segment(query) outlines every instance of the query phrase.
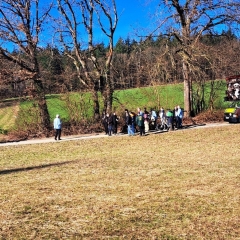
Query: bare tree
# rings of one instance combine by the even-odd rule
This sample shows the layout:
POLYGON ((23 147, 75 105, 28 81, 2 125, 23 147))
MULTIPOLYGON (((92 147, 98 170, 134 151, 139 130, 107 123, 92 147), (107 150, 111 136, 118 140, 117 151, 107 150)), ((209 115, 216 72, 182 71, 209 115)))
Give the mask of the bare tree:
POLYGON ((221 0, 216 1, 208 0, 165 0, 159 2, 158 9, 161 17, 158 17, 158 27, 152 32, 156 32, 164 26, 166 27, 165 31, 170 36, 175 38, 180 46, 177 52, 180 56, 182 61, 182 68, 184 83, 184 108, 186 112, 186 116, 190 116, 192 109, 192 82, 196 77, 201 75, 198 67, 196 64, 200 56, 208 60, 208 56, 206 50, 203 54, 203 49, 200 49, 198 44, 202 35, 207 33, 214 34, 219 34, 218 29, 228 25, 237 27, 240 21, 240 5, 239 0, 233 0, 229 1, 221 0), (164 8, 164 14, 162 11, 164 8), (236 25, 232 24, 236 23, 236 25))
POLYGON ((104 81, 103 87, 102 91, 104 99, 104 107, 107 111, 111 111, 112 110, 112 106, 114 87, 113 78, 110 77, 111 67, 113 56, 113 48, 114 50, 113 41, 114 33, 116 29, 118 21, 118 17, 117 10, 115 2, 115 0, 111 0, 109 4, 108 5, 106 1, 95 0, 96 3, 100 10, 96 9, 97 14, 98 18, 98 22, 101 27, 101 29, 105 35, 108 39, 108 44, 109 44, 105 62, 104 67, 103 65, 102 70, 104 81), (104 17, 105 17, 108 24, 106 26, 104 23, 104 17), (100 13, 102 12, 103 14, 100 13))
POLYGON ((60 37, 60 41, 64 48, 64 52, 73 62, 76 68, 80 82, 92 93, 94 105, 94 113, 95 119, 98 119, 100 115, 100 109, 98 95, 98 90, 101 90, 104 100, 104 106, 106 110, 111 110, 112 106, 112 97, 114 89, 110 75, 111 66, 113 51, 113 38, 118 20, 115 0, 106 1, 90 0, 77 1, 79 0, 57 0, 59 9, 61 16, 58 20, 58 25, 62 27, 57 29, 60 37), (102 33, 107 37, 109 45, 108 47, 108 51, 104 59, 97 57, 98 44, 96 39, 98 39, 101 33, 97 32, 96 26, 100 27, 102 33))
POLYGON ((41 128, 47 136, 50 125, 50 122, 43 85, 40 75, 39 65, 37 57, 37 50, 40 40, 40 34, 43 30, 43 25, 52 6, 42 12, 39 5, 39 0, 2 0, 0 3, 0 40, 1 38, 0 55, 6 60, 15 63, 19 68, 18 74, 24 72, 28 79, 33 80, 34 90, 32 95, 38 104, 41 122, 41 128), (15 51, 11 51, 12 46, 15 51))

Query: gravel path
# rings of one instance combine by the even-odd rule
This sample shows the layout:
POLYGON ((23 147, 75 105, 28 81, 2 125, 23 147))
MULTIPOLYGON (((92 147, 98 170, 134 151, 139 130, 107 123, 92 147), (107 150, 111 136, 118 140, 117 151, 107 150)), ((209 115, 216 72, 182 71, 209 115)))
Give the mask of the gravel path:
MULTIPOLYGON (((59 141, 54 140, 54 137, 50 138, 34 139, 27 140, 23 141, 10 142, 4 143, 0 143, 0 147, 9 146, 21 145, 32 144, 48 143, 52 143, 54 142, 59 143, 65 141, 81 140, 88 139, 97 138, 108 137, 110 136, 103 134, 105 133, 102 133, 98 134, 94 134, 90 135, 88 134, 84 135, 66 136, 62 136, 62 139, 59 141)), ((225 126, 229 126, 229 123, 227 122, 224 122, 220 123, 209 123, 207 124, 183 126, 183 129, 177 130, 178 131, 189 130, 198 128, 213 127, 225 126)), ((126 136, 127 136, 127 134, 116 134, 118 135, 114 135, 111 137, 126 136)), ((149 135, 159 133, 164 131, 153 131, 155 132, 150 132, 149 135)))

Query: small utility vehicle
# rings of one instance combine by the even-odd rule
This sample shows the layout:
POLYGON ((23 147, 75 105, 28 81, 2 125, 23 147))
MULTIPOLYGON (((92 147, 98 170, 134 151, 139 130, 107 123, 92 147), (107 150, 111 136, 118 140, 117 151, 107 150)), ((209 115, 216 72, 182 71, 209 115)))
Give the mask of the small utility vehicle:
POLYGON ((230 116, 229 117, 229 123, 240 123, 240 108, 236 108, 234 113, 230 116))
POLYGON ((224 121, 229 121, 229 118, 234 114, 236 109, 239 108, 240 108, 240 75, 236 75, 232 76, 226 77, 226 84, 227 89, 225 93, 224 101, 228 101, 231 102, 228 108, 225 109, 224 114, 224 121))
POLYGON ((234 114, 236 109, 239 108, 240 108, 240 101, 234 101, 230 103, 229 107, 225 109, 224 114, 224 121, 229 121, 229 118, 234 114))

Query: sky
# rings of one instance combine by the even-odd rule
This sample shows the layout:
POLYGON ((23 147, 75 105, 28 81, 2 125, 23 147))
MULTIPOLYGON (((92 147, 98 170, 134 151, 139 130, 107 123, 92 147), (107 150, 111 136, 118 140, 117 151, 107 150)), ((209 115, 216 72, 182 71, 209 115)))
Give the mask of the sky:
MULTIPOLYGON (((128 36, 131 39, 140 40, 139 36, 143 36, 143 38, 150 35, 157 26, 157 16, 160 16, 159 20, 164 16, 170 15, 169 14, 166 9, 159 9, 160 4, 159 4, 161 0, 115 0, 117 8, 118 14, 119 19, 116 31, 114 35, 114 43, 116 43, 120 37, 124 40, 126 40, 128 36)), ((220 25, 215 28, 216 31, 221 32, 224 30, 228 30, 227 26, 220 25)), ((168 27, 171 26, 170 21, 168 27)))
MULTIPOLYGON (((114 45, 120 37, 125 40, 129 37, 132 41, 134 39, 139 41, 138 35, 143 36, 142 35, 146 36, 149 31, 151 25, 153 21, 151 19, 154 13, 156 6, 156 0, 115 0, 118 16, 118 22, 116 30, 114 34, 114 45)), ((98 36, 95 40, 99 42, 104 42, 106 45, 106 36, 102 33, 99 28, 94 30, 96 31, 98 36)), ((49 1, 45 0, 43 1, 49 1)))
MULTIPOLYGON (((156 6, 156 0, 115 0, 118 16, 118 22, 116 30, 114 34, 114 46, 120 37, 125 41, 129 36, 130 40, 136 39, 134 40, 141 40, 138 36, 147 35, 147 31, 142 29, 148 29, 151 24, 151 12, 153 16, 156 6), (155 5, 150 3, 155 1, 155 5)), ((57 43, 57 40, 54 33, 55 29, 54 31, 50 25, 46 26, 44 31, 41 32, 39 46, 45 47, 48 43, 52 44, 57 43)), ((94 43, 99 43, 103 42, 107 47, 108 41, 105 34, 100 30, 99 25, 96 31, 96 38, 94 38, 94 43)), ((56 3, 56 0, 40 0, 41 9, 46 9, 52 1, 56 3)), ((15 49, 15 46, 8 42, 1 45, 11 50, 15 49)), ((58 14, 56 8, 53 8, 50 14, 53 14, 54 17, 58 14)), ((33 3, 33 11, 35 5, 33 3)), ((85 34, 86 38, 88 36, 85 34)), ((83 41, 88 41, 86 39, 83 41)), ((50 24, 52 23, 50 20, 50 24)))
MULTIPOLYGON (((138 41, 142 37, 149 35, 156 25, 155 13, 158 7, 159 0, 115 0, 117 8, 118 16, 118 24, 116 30, 114 34, 114 45, 118 41, 120 37, 124 40, 128 39, 133 40, 134 39, 138 41)), ((54 39, 55 33, 54 35, 54 30, 49 28, 49 30, 46 29, 42 32, 41 41, 41 45, 44 46, 48 43, 54 43, 58 42, 54 39)), ((99 27, 96 26, 96 32, 93 32, 98 36, 94 39, 94 43, 100 43, 104 42, 106 46, 108 43, 105 34, 101 31, 99 27)), ((48 0, 40 0, 43 7, 47 5, 51 2, 48 0)), ((161 9, 158 13, 161 17, 166 14, 165 9, 161 9)), ((58 14, 55 8, 55 13, 53 14, 58 14)), ((87 38, 86 34, 82 36, 87 38)), ((85 43, 88 39, 84 39, 85 43)), ((51 0, 54 1, 56 4, 56 0, 51 0)))
POLYGON ((131 39, 135 39, 137 35, 145 35, 149 31, 151 26, 153 22, 152 17, 154 14, 154 10, 155 12, 154 6, 155 8, 157 7, 152 4, 148 3, 150 1, 144 0, 116 0, 117 10, 118 8, 119 19, 118 24, 115 35, 115 41, 121 37, 125 40, 128 36, 131 39), (141 34, 144 30, 145 34, 141 34), (140 30, 142 29, 143 31, 140 30))
MULTIPOLYGON (((125 41, 129 36, 130 40, 136 39, 134 40, 140 40, 139 35, 143 35, 146 36, 148 31, 149 31, 149 27, 152 23, 151 18, 154 14, 156 7, 156 2, 159 0, 115 0, 118 16, 118 22, 116 30, 114 34, 114 46, 121 36, 125 41)), ((108 43, 105 34, 100 30, 99 25, 95 30, 95 36, 94 40, 98 43, 103 41, 106 46, 108 43)), ((47 3, 49 0, 42 0, 47 3)))

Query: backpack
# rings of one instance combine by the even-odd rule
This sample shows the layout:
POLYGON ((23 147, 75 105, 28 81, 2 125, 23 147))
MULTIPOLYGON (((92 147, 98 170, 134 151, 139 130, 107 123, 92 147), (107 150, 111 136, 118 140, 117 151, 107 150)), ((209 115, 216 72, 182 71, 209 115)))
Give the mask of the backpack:
POLYGON ((173 117, 173 112, 169 110, 168 110, 166 114, 167 117, 173 117))

